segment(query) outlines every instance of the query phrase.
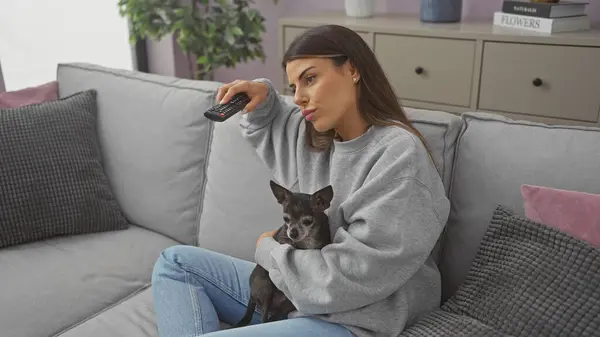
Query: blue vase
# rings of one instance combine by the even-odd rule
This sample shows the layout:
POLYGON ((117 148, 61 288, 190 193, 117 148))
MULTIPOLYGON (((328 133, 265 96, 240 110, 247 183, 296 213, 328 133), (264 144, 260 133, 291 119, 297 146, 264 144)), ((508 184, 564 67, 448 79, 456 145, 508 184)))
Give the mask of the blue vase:
POLYGON ((457 22, 461 20, 462 10, 462 0, 420 0, 420 20, 426 22, 457 22))

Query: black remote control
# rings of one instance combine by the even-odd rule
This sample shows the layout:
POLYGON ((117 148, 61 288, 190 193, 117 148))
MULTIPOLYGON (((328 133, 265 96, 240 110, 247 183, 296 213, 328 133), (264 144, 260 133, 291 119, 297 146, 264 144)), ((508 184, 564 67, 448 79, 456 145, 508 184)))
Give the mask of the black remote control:
POLYGON ((219 122, 223 122, 243 109, 250 101, 250 98, 244 92, 235 94, 227 103, 222 104, 218 104, 212 107, 204 113, 204 116, 213 121, 219 122))

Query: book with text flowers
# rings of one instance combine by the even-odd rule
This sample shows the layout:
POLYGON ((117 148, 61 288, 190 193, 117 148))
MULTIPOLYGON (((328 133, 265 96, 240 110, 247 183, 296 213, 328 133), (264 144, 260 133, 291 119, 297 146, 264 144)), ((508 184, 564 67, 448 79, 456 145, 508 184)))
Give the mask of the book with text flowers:
POLYGON ((513 14, 501 12, 496 12, 494 15, 494 19, 493 24, 500 27, 513 28, 544 33, 570 32, 575 31, 589 30, 591 26, 589 18, 587 15, 561 18, 544 18, 513 14))

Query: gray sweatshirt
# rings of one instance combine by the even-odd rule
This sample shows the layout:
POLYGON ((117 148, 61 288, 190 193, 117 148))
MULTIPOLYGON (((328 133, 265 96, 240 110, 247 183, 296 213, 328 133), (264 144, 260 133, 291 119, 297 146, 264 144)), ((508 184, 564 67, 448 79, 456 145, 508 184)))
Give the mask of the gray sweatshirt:
POLYGON ((326 213, 329 217, 333 242, 321 250, 297 250, 288 245, 281 245, 272 238, 263 239, 255 252, 255 261, 269 271, 272 281, 298 308, 289 317, 311 316, 344 325, 358 336, 397 336, 420 315, 438 307, 441 294, 441 284, 439 272, 430 255, 448 217, 449 203, 440 177, 418 137, 398 126, 371 126, 366 133, 350 141, 337 142, 326 152, 317 152, 309 149, 305 137, 305 122, 298 107, 285 101, 275 90, 268 79, 256 79, 270 86, 269 98, 256 109, 244 115, 241 120, 242 134, 252 145, 278 182, 291 190, 312 193, 331 183, 334 191, 334 199, 326 213))

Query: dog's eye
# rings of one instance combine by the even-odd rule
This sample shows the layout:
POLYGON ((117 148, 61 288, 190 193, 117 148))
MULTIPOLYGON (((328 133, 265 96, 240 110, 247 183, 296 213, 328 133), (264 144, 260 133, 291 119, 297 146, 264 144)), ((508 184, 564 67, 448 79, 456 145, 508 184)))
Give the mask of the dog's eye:
POLYGON ((284 215, 283 218, 284 222, 288 223, 290 220, 288 216, 286 215, 284 215))
POLYGON ((305 219, 302 221, 303 225, 310 226, 308 225, 312 225, 313 221, 312 219, 305 219))

